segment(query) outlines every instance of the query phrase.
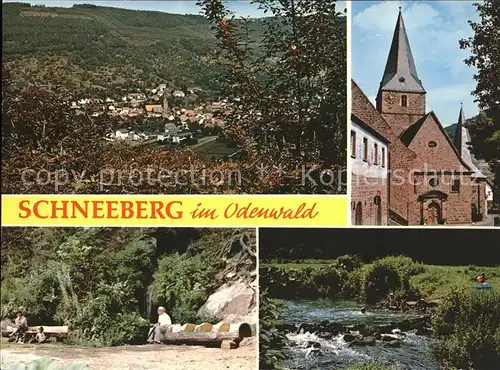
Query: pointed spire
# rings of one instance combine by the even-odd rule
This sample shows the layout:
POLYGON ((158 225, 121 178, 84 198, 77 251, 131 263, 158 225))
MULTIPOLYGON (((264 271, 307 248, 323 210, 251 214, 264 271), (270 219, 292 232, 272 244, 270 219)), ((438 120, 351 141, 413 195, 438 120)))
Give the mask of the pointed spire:
POLYGON ((388 90, 406 92, 420 92, 425 93, 422 83, 418 77, 417 71, 411 50, 400 6, 398 18, 394 33, 390 50, 381 85, 381 90, 388 90))
POLYGON ((461 103, 461 107, 457 124, 455 132, 454 141, 454 145, 459 153, 462 155, 462 151, 463 137, 463 129, 465 122, 465 117, 463 107, 463 103, 461 103))

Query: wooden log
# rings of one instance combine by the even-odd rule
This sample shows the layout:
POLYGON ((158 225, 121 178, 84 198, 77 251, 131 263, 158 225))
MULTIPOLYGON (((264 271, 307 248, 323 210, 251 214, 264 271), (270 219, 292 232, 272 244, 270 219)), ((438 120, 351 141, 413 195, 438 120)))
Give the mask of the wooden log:
POLYGON ((238 348, 238 346, 239 346, 237 342, 230 340, 223 340, 221 343, 221 349, 227 349, 225 350, 232 349, 238 348))
POLYGON ((182 330, 182 331, 187 332, 194 333, 196 328, 196 326, 195 324, 187 323, 183 325, 182 330))
POLYGON ((230 324, 225 322, 220 322, 213 327, 220 332, 229 332, 230 330, 230 324))
POLYGON ((220 323, 213 326, 208 323, 205 323, 200 325, 188 324, 183 325, 175 324, 168 327, 166 331, 162 336, 162 342, 169 343, 219 343, 225 341, 231 341, 237 344, 247 337, 253 336, 251 326, 245 323, 236 324, 220 323))
POLYGON ((205 323, 198 325, 195 330, 195 332, 203 332, 201 333, 211 332, 213 327, 213 325, 209 323, 205 323))

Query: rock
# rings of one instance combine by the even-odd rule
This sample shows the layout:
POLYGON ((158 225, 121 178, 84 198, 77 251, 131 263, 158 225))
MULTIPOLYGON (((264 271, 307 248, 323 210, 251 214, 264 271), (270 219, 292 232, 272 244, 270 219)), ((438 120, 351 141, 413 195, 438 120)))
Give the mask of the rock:
POLYGON ((399 311, 400 309, 396 306, 391 305, 387 307, 389 310, 395 311, 399 311))
POLYGON ((353 345, 362 346, 373 346, 377 343, 376 342, 375 338, 371 337, 367 337, 362 339, 357 339, 352 342, 353 345))
POLYGON ((400 334, 403 332, 399 329, 393 329, 392 332, 394 334, 400 334))
POLYGON ((256 323, 258 319, 256 308, 255 290, 248 284, 240 281, 233 284, 225 284, 209 297, 203 306, 199 309, 198 314, 199 317, 208 316, 223 318, 226 322, 228 316, 232 315, 234 320, 242 320, 249 323, 256 323))
POLYGON ((440 306, 438 305, 442 302, 441 301, 440 299, 437 299, 433 300, 427 302, 427 307, 432 308, 436 308, 434 307, 440 306))
POLYGON ((365 326, 358 329, 359 333, 364 337, 370 336, 374 336, 377 329, 368 327, 365 326))
POLYGON ((382 334, 381 337, 382 341, 387 342, 393 341, 395 340, 399 340, 400 338, 401 337, 395 334, 382 334))
POLYGON ((309 341, 308 344, 307 348, 317 348, 317 349, 321 348, 321 344, 318 342, 313 341, 309 341))
POLYGON ((393 340, 386 343, 386 345, 390 347, 394 347, 394 348, 402 346, 401 345, 401 341, 399 340, 393 340))
POLYGON ((377 328, 378 330, 381 334, 391 333, 394 328, 395 327, 391 324, 387 325, 381 325, 377 328))
POLYGON ((356 336, 352 334, 348 333, 345 333, 343 336, 343 340, 347 342, 354 342, 352 341, 356 340, 356 336))
POLYGON ((234 349, 238 347, 238 344, 235 342, 231 340, 223 340, 221 344, 221 349, 234 349))
POLYGON ((318 333, 317 336, 322 339, 328 339, 326 340, 333 339, 331 338, 335 335, 333 333, 325 332, 320 332, 322 333, 318 333))
POLYGON ((317 331, 315 326, 311 324, 305 323, 301 323, 298 327, 297 329, 297 333, 301 333, 301 332, 305 333, 306 332, 313 333, 317 331))
POLYGON ((418 329, 417 328, 416 335, 422 336, 426 336, 431 335, 432 331, 430 328, 426 327, 422 327, 418 329))

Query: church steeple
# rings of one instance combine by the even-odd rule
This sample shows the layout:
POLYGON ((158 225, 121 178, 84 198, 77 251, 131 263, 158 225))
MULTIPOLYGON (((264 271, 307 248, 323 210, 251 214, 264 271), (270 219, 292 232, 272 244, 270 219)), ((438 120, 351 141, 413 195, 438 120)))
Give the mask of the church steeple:
POLYGON ((378 110, 389 124, 397 136, 401 135, 402 133, 426 114, 426 92, 418 76, 410 46, 400 6, 399 13, 386 65, 376 100, 378 110))
POLYGON ((419 78, 417 72, 410 46, 400 6, 397 23, 395 29, 389 54, 381 84, 379 89, 389 91, 426 93, 419 78))
POLYGON ((463 104, 461 104, 461 107, 457 124, 455 132, 454 141, 454 145, 458 152, 462 155, 463 134, 463 130, 462 129, 464 126, 465 122, 465 118, 463 108, 463 104))

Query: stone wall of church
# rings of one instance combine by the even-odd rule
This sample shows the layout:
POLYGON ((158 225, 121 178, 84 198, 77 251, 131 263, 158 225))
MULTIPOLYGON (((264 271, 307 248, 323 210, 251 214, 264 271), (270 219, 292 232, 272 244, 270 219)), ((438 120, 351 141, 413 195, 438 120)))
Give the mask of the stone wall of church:
POLYGON ((425 94, 410 93, 388 92, 382 91, 377 102, 377 108, 397 136, 398 136, 419 119, 425 115, 425 94), (401 99, 402 95, 407 95, 408 105, 407 107, 401 106, 401 99))
POLYGON ((356 226, 356 208, 361 205, 362 222, 361 225, 376 225, 376 219, 377 207, 375 203, 375 197, 379 196, 381 200, 380 206, 381 208, 382 220, 381 225, 388 225, 388 183, 386 178, 380 178, 366 177, 354 174, 352 174, 351 181, 351 224, 356 226))
POLYGON ((470 182, 470 179, 462 181, 458 192, 452 191, 453 175, 442 175, 434 176, 433 175, 415 175, 413 182, 413 189, 408 198, 411 199, 410 208, 410 218, 409 223, 412 225, 419 225, 427 221, 428 213, 428 207, 431 202, 435 202, 440 205, 442 219, 448 224, 470 224, 472 221, 472 211, 470 199, 473 193, 473 186, 470 182), (418 201, 419 196, 427 193, 431 191, 436 191, 441 192, 447 195, 446 199, 442 200, 437 198, 418 201), (432 179, 437 179, 438 183, 433 186, 430 183, 432 179))
POLYGON ((418 154, 420 160, 425 166, 428 171, 468 171, 460 161, 457 153, 454 149, 453 145, 440 127, 439 122, 435 119, 433 115, 429 115, 409 146, 409 149, 418 154))
POLYGON ((402 133, 422 117, 421 115, 417 115, 395 114, 382 114, 382 116, 388 123, 395 134, 398 138, 402 133))
POLYGON ((390 189, 389 193, 390 199, 390 209, 396 213, 401 217, 408 220, 409 200, 408 196, 411 189, 411 175, 409 169, 418 166, 419 163, 416 162, 415 154, 408 150, 399 140, 390 145, 389 151, 390 153, 390 179, 389 183, 390 189))
POLYGON ((425 115, 426 107, 426 103, 425 94, 421 93, 412 93, 398 92, 382 91, 377 103, 379 111, 385 114, 391 114, 418 115, 422 116, 425 115), (407 107, 402 106, 402 96, 405 95, 407 99, 407 107))
POLYGON ((487 215, 487 202, 485 201, 486 197, 486 185, 485 181, 481 181, 478 183, 476 182, 472 184, 472 197, 471 204, 476 204, 477 210, 480 214, 483 220, 487 215))

